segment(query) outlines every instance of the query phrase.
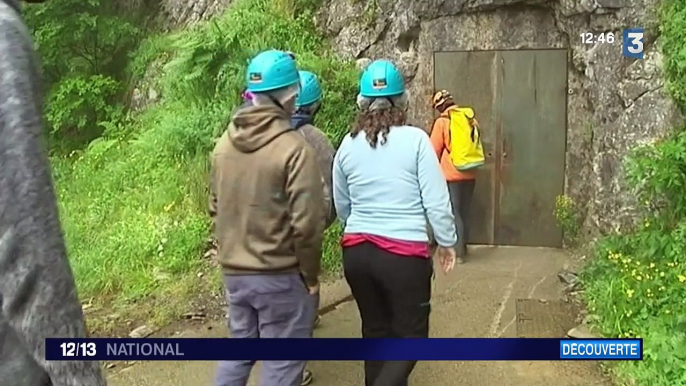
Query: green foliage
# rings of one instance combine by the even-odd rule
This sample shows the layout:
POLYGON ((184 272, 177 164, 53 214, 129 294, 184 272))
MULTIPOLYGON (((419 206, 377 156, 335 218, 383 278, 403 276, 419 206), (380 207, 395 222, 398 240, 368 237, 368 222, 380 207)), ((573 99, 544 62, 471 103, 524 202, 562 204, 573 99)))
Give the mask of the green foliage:
POLYGON ((94 139, 101 131, 105 122, 112 124, 122 115, 122 107, 115 102, 120 88, 120 83, 109 77, 101 75, 92 76, 79 76, 64 78, 52 88, 49 98, 49 102, 46 106, 46 119, 50 125, 51 133, 81 139, 77 142, 87 142, 94 139), (100 128, 97 132, 88 129, 93 125, 100 128))
POLYGON ((554 211, 555 218, 558 225, 562 231, 567 245, 573 245, 576 243, 580 227, 580 219, 577 207, 573 200, 569 197, 564 195, 556 196, 556 201, 554 211))
POLYGON ((31 31, 42 60, 43 74, 48 90, 46 101, 48 122, 51 126, 50 132, 52 140, 62 146, 72 147, 82 145, 101 134, 105 123, 119 119, 123 108, 119 104, 126 67, 128 59, 126 54, 137 44, 141 31, 130 22, 114 14, 111 0, 52 0, 41 4, 32 5, 25 8, 25 20, 31 31))
POLYGON ((44 3, 30 6, 25 9, 25 21, 33 33, 35 43, 39 49, 43 64, 44 75, 49 84, 55 83, 64 77, 76 73, 113 75, 121 73, 122 64, 126 64, 126 53, 136 45, 140 30, 124 19, 113 14, 111 10, 112 1, 104 0, 52 0, 44 3))
POLYGON ((661 27, 662 51, 665 57, 664 62, 664 67, 668 89, 682 110, 686 109, 686 4, 681 0, 667 0, 663 2, 661 10, 661 27))
MULTIPOLYGON (((353 63, 341 61, 335 57, 312 23, 311 2, 294 1, 297 13, 285 14, 269 0, 239 0, 221 17, 175 34, 147 38, 132 55, 128 68, 133 77, 142 78, 152 63, 160 63, 161 73, 156 75, 156 89, 162 93, 162 101, 130 119, 104 122, 102 136, 83 150, 72 152, 69 157, 54 157, 55 174, 66 236, 81 295, 85 297, 107 295, 124 300, 160 294, 183 277, 195 277, 194 273, 202 269, 201 256, 209 231, 209 222, 206 214, 208 157, 216 138, 225 130, 233 110, 240 100, 247 60, 262 49, 279 48, 295 52, 300 66, 320 75, 325 94, 323 106, 315 122, 338 144, 353 117, 357 72, 353 63)), ((336 225, 326 232, 323 261, 324 269, 333 272, 340 268, 340 226, 336 225)))
POLYGON ((686 197, 683 193, 684 180, 686 176, 686 133, 680 133, 661 143, 648 145, 636 150, 627 163, 628 184, 636 188, 636 196, 643 207, 643 220, 641 226, 631 233, 607 237, 597 244, 596 257, 582 275, 587 287, 587 298, 591 311, 600 315, 600 326, 607 335, 617 337, 642 336, 645 340, 645 361, 622 365, 618 368, 621 377, 642 385, 673 386, 686 385, 686 326, 683 319, 686 314, 686 208, 686 197))

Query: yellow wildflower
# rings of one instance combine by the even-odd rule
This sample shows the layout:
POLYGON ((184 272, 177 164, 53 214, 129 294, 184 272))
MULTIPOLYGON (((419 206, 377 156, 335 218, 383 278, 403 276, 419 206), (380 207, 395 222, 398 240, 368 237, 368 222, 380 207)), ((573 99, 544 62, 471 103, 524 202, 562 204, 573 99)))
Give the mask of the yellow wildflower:
POLYGON ((665 272, 660 272, 660 277, 664 277, 665 276, 665 272))
POLYGON ((655 263, 650 263, 650 268, 655 268, 655 263))
POLYGON ((635 291, 631 289, 628 289, 626 292, 627 296, 630 298, 632 298, 635 291))
POLYGON ((642 277, 643 276, 640 275, 636 276, 636 280, 639 281, 643 280, 642 279, 642 277))
POLYGON ((669 310, 665 310, 665 314, 669 314, 672 312, 669 310))
POLYGON ((679 282, 683 283, 686 282, 686 276, 682 275, 678 275, 678 278, 679 282))

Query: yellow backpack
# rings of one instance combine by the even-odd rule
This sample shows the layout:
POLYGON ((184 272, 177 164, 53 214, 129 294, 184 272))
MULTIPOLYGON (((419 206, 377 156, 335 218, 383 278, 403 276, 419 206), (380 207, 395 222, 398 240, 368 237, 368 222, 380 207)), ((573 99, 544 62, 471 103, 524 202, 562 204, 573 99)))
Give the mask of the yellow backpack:
POLYGON ((484 153, 477 122, 474 118, 475 114, 473 109, 466 107, 449 110, 450 124, 450 133, 451 159, 457 170, 462 171, 470 170, 484 165, 485 161, 484 153))

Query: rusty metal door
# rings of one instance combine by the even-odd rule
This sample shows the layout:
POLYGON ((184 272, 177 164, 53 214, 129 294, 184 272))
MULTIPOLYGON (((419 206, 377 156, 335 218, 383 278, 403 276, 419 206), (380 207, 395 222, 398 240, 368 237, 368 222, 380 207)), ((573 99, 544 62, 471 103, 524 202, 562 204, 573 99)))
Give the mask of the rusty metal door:
POLYGON ((478 172, 477 184, 471 206, 472 220, 470 224, 470 242, 478 244, 494 244, 494 207, 493 202, 495 195, 495 153, 496 133, 494 129, 497 125, 498 108, 496 82, 497 62, 495 50, 484 52, 435 52, 434 71, 435 89, 446 89, 451 92, 457 104, 471 105, 475 110, 482 129, 482 141, 486 158, 486 163, 478 172))
POLYGON ((562 235, 553 215, 555 197, 564 191, 566 128, 567 50, 513 50, 508 51, 435 52, 435 89, 448 89, 454 96, 457 104, 472 106, 476 111, 481 128, 487 164, 478 171, 476 188, 471 209, 469 243, 481 244, 561 247, 562 235))

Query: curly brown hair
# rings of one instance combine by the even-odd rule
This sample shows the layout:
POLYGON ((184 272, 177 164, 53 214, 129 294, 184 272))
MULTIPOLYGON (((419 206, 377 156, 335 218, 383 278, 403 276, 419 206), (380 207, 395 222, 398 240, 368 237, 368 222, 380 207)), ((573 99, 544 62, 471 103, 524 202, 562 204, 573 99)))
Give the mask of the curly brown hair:
POLYGON ((355 138, 360 132, 364 132, 367 140, 372 148, 376 148, 379 134, 381 134, 381 145, 386 143, 388 134, 391 126, 401 126, 406 124, 406 114, 404 110, 393 106, 392 108, 386 109, 367 111, 363 111, 358 114, 356 123, 350 130, 351 137, 355 138))

